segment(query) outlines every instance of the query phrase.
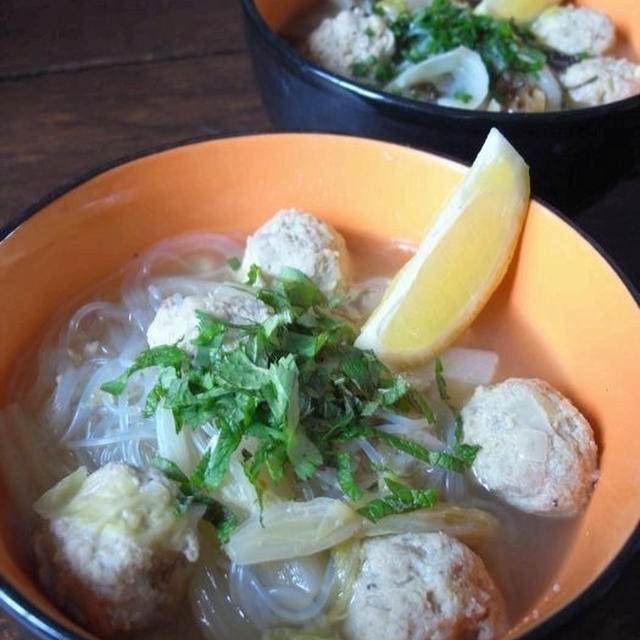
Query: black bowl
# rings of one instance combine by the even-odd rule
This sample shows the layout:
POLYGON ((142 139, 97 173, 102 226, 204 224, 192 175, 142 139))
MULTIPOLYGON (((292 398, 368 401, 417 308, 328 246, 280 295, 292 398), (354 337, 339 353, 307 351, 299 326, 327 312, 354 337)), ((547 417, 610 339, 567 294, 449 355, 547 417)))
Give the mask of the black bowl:
POLYGON ((597 107, 539 114, 513 114, 463 110, 419 102, 379 91, 322 69, 303 57, 266 24, 254 0, 242 0, 245 22, 245 32, 257 82, 270 119, 278 129, 339 132, 389 140, 443 154, 468 163, 472 161, 492 127, 497 127, 521 153, 531 167, 533 193, 570 214, 575 213, 601 196, 623 176, 640 165, 640 96, 597 107))

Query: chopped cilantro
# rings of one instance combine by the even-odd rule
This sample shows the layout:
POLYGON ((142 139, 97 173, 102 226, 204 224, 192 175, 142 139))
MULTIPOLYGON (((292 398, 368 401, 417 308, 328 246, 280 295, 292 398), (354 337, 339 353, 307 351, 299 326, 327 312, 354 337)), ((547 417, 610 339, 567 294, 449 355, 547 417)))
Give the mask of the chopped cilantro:
POLYGON ((454 416, 455 426, 454 436, 455 440, 454 453, 465 462, 466 467, 471 467, 475 459, 477 453, 480 449, 480 445, 470 445, 462 443, 463 437, 463 420, 460 412, 451 405, 446 382, 443 371, 443 366, 439 357, 435 362, 435 378, 440 398, 447 403, 454 416))
POLYGON ((254 285, 257 281, 260 274, 260 270, 257 264, 252 264, 249 269, 247 273, 247 285, 254 285))
POLYGON ((360 78, 368 76, 370 71, 370 65, 363 61, 354 61, 351 66, 351 72, 354 78, 360 78))
POLYGON ((224 544, 228 542, 230 535, 238 524, 238 519, 234 512, 221 502, 210 498, 202 498, 195 500, 206 505, 207 508, 202 518, 213 524, 216 529, 219 541, 224 544))
POLYGON ((202 493, 198 489, 175 462, 161 457, 155 457, 151 462, 152 466, 163 472, 167 477, 178 484, 180 492, 177 499, 176 512, 180 514, 185 512, 192 504, 204 504, 206 508, 203 518, 208 521, 216 527, 218 537, 221 543, 227 542, 231 533, 237 526, 238 520, 235 514, 224 504, 202 493))
POLYGON ((453 97, 457 100, 464 103, 465 104, 467 104, 472 100, 473 96, 467 92, 463 90, 458 90, 454 92, 453 97))
POLYGON ((546 60, 545 52, 538 46, 531 32, 512 21, 498 20, 490 16, 475 14, 471 8, 448 0, 434 0, 429 5, 412 13, 403 11, 391 22, 390 27, 396 37, 396 52, 393 62, 398 65, 404 62, 417 63, 431 56, 449 51, 459 46, 464 46, 479 53, 494 81, 505 74, 520 73, 535 73, 541 69, 546 60))
POLYGON ((227 263, 230 268, 234 271, 238 271, 240 269, 241 263, 240 259, 239 258, 235 256, 227 260, 227 263))
POLYGON ((184 351, 178 347, 173 345, 162 345, 142 351, 137 357, 132 365, 117 379, 102 384, 100 388, 101 390, 114 395, 120 395, 126 387, 128 379, 137 371, 154 366, 160 366, 178 368, 187 363, 188 358, 184 351))
POLYGON ((379 430, 375 430, 372 435, 381 441, 395 449, 401 451, 426 463, 432 466, 436 466, 457 472, 463 472, 468 465, 465 459, 448 453, 443 451, 431 451, 413 440, 400 436, 394 434, 390 434, 379 430))
POLYGON ((393 78, 395 74, 394 68, 391 62, 387 61, 379 61, 373 68, 373 77, 376 82, 380 85, 385 85, 389 83, 393 78))
MULTIPOLYGON (((233 455, 238 456, 247 477, 255 488, 261 506, 267 477, 277 485, 289 471, 289 477, 305 482, 313 477, 320 466, 335 466, 339 488, 352 501, 360 500, 363 494, 354 477, 352 454, 344 447, 357 438, 374 438, 427 463, 460 472, 469 467, 477 448, 458 442, 452 453, 428 450, 412 440, 378 430, 384 420, 378 411, 422 413, 432 424, 435 419, 428 401, 402 377, 391 372, 372 352, 355 349, 356 327, 335 301, 330 301, 306 275, 291 267, 269 281, 269 287, 251 285, 245 289, 270 306, 274 312, 262 323, 237 325, 198 310, 199 335, 192 342, 195 352, 189 353, 174 344, 144 350, 120 377, 103 385, 101 389, 116 395, 123 393, 129 377, 142 368, 157 367, 157 378, 146 399, 145 415, 152 415, 160 406, 172 411, 178 431, 211 423, 218 429, 215 444, 207 449, 189 478, 173 461, 157 458, 153 463, 179 486, 181 509, 195 502, 207 504, 207 517, 216 525, 220 539, 226 539, 238 520, 225 505, 211 500, 211 493, 222 485, 233 455), (247 436, 255 439, 256 447, 243 445, 247 436)), ((413 489, 387 479, 387 494, 363 507, 362 514, 371 519, 433 504, 437 496, 430 489, 413 489)), ((257 282, 260 271, 254 264, 249 271, 249 282, 257 282)))
POLYGON ((422 508, 431 508, 437 501, 438 496, 436 489, 413 489, 395 480, 387 478, 386 483, 389 490, 390 494, 386 496, 374 499, 359 509, 358 513, 372 522, 376 522, 389 515, 404 513, 422 508))
POLYGON ((477 454, 481 447, 478 445, 473 445, 465 443, 457 443, 453 448, 455 455, 462 459, 467 467, 471 467, 474 461, 477 454))
POLYGON ((351 454, 347 451, 340 451, 337 455, 337 477, 340 488, 347 497, 351 500, 356 501, 363 497, 362 491, 354 479, 351 467, 351 454))
POLYGON ((449 402, 449 396, 447 391, 447 387, 445 379, 443 375, 443 367, 442 362, 440 358, 436 358, 435 363, 435 378, 439 395, 441 399, 445 402, 449 402))

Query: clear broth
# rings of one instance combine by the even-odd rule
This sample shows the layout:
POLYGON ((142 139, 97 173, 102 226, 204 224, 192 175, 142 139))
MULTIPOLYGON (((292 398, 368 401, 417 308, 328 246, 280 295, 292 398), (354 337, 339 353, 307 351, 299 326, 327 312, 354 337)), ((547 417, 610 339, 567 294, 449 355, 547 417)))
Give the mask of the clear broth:
MULTIPOLYGON (((544 518, 523 513, 497 499, 480 486, 473 485, 463 506, 481 508, 493 514, 501 523, 500 531, 495 538, 475 546, 474 550, 481 556, 504 597, 510 626, 530 612, 540 597, 554 582, 554 577, 575 536, 578 518, 544 518)), ((499 289, 490 303, 491 313, 483 312, 457 343, 496 351, 501 359, 496 381, 511 376, 545 376, 540 369, 540 352, 532 331, 522 331, 515 344, 513 335, 504 341, 496 330, 495 317, 504 301, 509 285, 508 280, 499 289), (538 363, 535 371, 527 367, 528 358, 538 363)), ((345 234, 351 258, 353 282, 377 276, 391 276, 399 270, 415 251, 415 245, 397 241, 382 241, 372 236, 345 234)), ((35 577, 35 564, 29 539, 24 534, 24 505, 9 499, 1 515, 3 527, 14 535, 9 539, 11 552, 27 573, 35 577)), ((170 627, 140 637, 162 640, 180 636, 194 639, 203 637, 186 603, 183 612, 170 627)), ((78 298, 57 316, 66 318, 84 302, 100 297, 114 300, 121 273, 78 298)), ((16 365, 19 376, 26 380, 35 377, 37 349, 35 349, 16 365)), ((544 371, 553 370, 553 361, 544 363, 544 371)))

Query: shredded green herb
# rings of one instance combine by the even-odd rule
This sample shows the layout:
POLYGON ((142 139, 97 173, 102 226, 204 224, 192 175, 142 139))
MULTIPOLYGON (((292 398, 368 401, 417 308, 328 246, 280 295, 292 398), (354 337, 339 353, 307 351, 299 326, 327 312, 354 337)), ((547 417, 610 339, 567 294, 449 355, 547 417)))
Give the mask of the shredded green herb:
POLYGON ((240 269, 241 263, 240 259, 237 257, 233 257, 227 260, 228 267, 229 266, 233 271, 237 271, 240 269))
POLYGON ((368 76, 370 71, 370 66, 366 62, 358 61, 354 61, 351 66, 351 73, 355 78, 359 78, 368 76))
MULTIPOLYGON (((429 5, 412 13, 407 11, 402 12, 389 24, 396 38, 396 52, 392 61, 396 68, 407 63, 418 63, 429 57, 463 46, 475 51, 480 55, 494 81, 506 74, 523 73, 534 74, 541 70, 546 60, 546 53, 536 42, 532 32, 512 21, 496 19, 490 16, 474 14, 472 8, 455 4, 450 0, 434 0, 429 5)), ((385 12, 375 4, 375 12, 381 14, 385 12)), ((461 95, 458 99, 465 102, 465 98, 461 95)))
POLYGON ((363 492, 357 484, 353 476, 351 465, 351 454, 347 451, 340 451, 337 455, 337 472, 338 484, 345 495, 351 500, 356 501, 362 498, 363 492))
MULTIPOLYGON (((384 421, 379 411, 423 414, 430 423, 436 422, 427 398, 412 388, 404 377, 393 374, 373 353, 353 347, 358 327, 340 311, 339 300, 329 301, 308 277, 291 267, 272 280, 270 287, 253 286, 250 290, 274 311, 263 323, 236 325, 198 310, 199 331, 193 355, 174 345, 145 349, 119 378, 102 385, 101 389, 116 396, 124 392, 128 379, 142 368, 156 367, 158 373, 153 387, 146 398, 145 414, 150 416, 161 406, 172 412, 177 430, 214 423, 218 431, 215 447, 208 449, 189 478, 174 462, 157 458, 154 464, 180 486, 182 506, 197 502, 207 504, 207 518, 216 524, 220 538, 226 538, 237 522, 231 510, 207 496, 223 482, 234 452, 240 451, 245 475, 254 486, 261 504, 264 487, 259 477, 264 473, 277 485, 290 469, 299 482, 310 480, 321 466, 335 466, 339 486, 349 500, 361 500, 362 492, 353 475, 351 454, 344 447, 358 438, 372 438, 434 466, 462 472, 472 463, 473 449, 460 443, 451 452, 431 451, 409 439, 377 429, 384 421), (243 439, 249 435, 258 442, 251 452, 242 447, 243 439)), ((436 500, 435 493, 425 489, 399 489, 386 483, 393 494, 369 505, 366 517, 426 506, 436 500)), ((249 281, 257 282, 260 275, 258 267, 249 268, 249 281)))
POLYGON ((386 496, 374 499, 362 507, 357 512, 374 523, 389 515, 398 514, 422 508, 428 508, 434 506, 437 501, 437 491, 434 489, 413 489, 404 484, 386 477, 385 481, 390 493, 386 496))
POLYGON ((440 358, 436 358, 435 363, 435 378, 439 395, 441 399, 445 402, 449 402, 449 397, 447 389, 446 381, 443 375, 443 367, 442 362, 440 358))
POLYGON ((471 464, 468 464, 468 457, 464 459, 456 455, 452 455, 443 451, 432 451, 424 447, 416 442, 404 437, 384 432, 376 429, 373 434, 376 438, 395 449, 408 454, 432 466, 436 466, 457 472, 462 472, 471 464))
POLYGON ((442 361, 438 357, 435 361, 435 376, 438 392, 441 400, 445 402, 454 415, 455 425, 454 435, 456 444, 453 448, 455 455, 462 459, 467 467, 471 467, 480 448, 479 445, 462 444, 463 436, 463 420, 460 412, 451 405, 446 382, 443 371, 442 361))
POLYGON ((472 100, 473 96, 467 92, 462 90, 458 90, 454 92, 453 97, 457 100, 466 104, 468 103, 472 100))
POLYGON ((155 457, 151 462, 152 466, 161 471, 178 485, 180 492, 176 507, 177 514, 184 513, 193 503, 206 506, 203 518, 211 523, 216 529, 218 537, 221 543, 227 542, 231 533, 238 525, 237 516, 224 504, 202 493, 179 467, 175 462, 161 457, 155 457))

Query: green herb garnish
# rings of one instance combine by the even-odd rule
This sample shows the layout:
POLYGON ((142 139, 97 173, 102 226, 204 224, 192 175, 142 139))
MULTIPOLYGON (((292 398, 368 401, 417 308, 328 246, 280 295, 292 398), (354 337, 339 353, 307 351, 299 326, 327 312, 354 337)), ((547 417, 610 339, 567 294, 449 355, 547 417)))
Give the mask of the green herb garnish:
POLYGON ((467 92, 462 90, 458 90, 454 92, 453 97, 457 100, 466 104, 467 104, 472 100, 473 96, 467 92))
POLYGON ((396 450, 406 453, 432 466, 436 466, 457 472, 463 472, 469 465, 466 459, 448 453, 443 451, 431 451, 413 440, 400 436, 394 434, 390 434, 379 430, 374 430, 373 436, 396 450))
POLYGON ((233 271, 237 271, 240 269, 241 263, 240 259, 237 257, 233 257, 227 260, 228 267, 229 266, 233 271))
POLYGON ((406 62, 417 63, 431 56, 449 51, 459 46, 464 46, 479 53, 494 81, 506 73, 525 73, 534 74, 541 70, 546 60, 545 52, 536 43, 533 34, 527 29, 519 26, 513 21, 498 20, 490 16, 475 14, 471 8, 455 4, 449 0, 434 0, 429 5, 413 13, 403 12, 390 25, 396 39, 396 53, 393 60, 396 65, 406 62))
POLYGON ((387 478, 385 481, 390 493, 389 495, 375 499, 358 509, 358 513, 374 523, 389 515, 404 513, 422 508, 431 508, 437 501, 437 491, 434 489, 413 489, 397 481, 387 478))
MULTIPOLYGON (((339 301, 330 301, 306 275, 288 267, 276 278, 270 278, 270 287, 253 286, 249 291, 272 308, 273 314, 262 323, 236 325, 198 310, 199 334, 192 342, 195 353, 190 354, 177 346, 165 346, 144 350, 122 376, 101 386, 104 391, 116 395, 123 393, 129 378, 142 368, 158 367, 156 382, 146 398, 145 415, 151 415, 161 406, 172 412, 177 430, 215 424, 218 434, 215 446, 207 450, 190 477, 169 460, 156 459, 155 465, 180 486, 182 508, 196 501, 207 505, 207 516, 217 526, 219 537, 227 537, 236 522, 234 514, 222 504, 211 500, 210 493, 221 486, 233 455, 242 454, 242 466, 262 505, 265 477, 277 484, 288 474, 302 483, 312 478, 320 466, 335 466, 340 489, 350 500, 357 501, 363 494, 353 475, 351 455, 344 444, 359 438, 373 438, 426 463, 462 473, 472 461, 473 448, 460 443, 452 452, 432 451, 409 439, 377 429, 385 421, 379 411, 422 413, 431 424, 436 420, 426 398, 410 386, 404 377, 393 374, 373 353, 353 347, 358 328, 340 310, 339 301), (255 438, 256 446, 249 452, 242 444, 246 437, 255 438)), ((434 491, 401 487, 386 482, 392 493, 368 505, 371 518, 425 506, 436 500, 434 491)), ((249 269, 249 280, 255 282, 260 274, 257 266, 249 269)))
POLYGON ((480 448, 480 445, 470 445, 462 443, 463 437, 463 420, 460 412, 451 405, 446 383, 443 372, 443 366, 439 357, 435 362, 435 378, 439 395, 441 399, 446 403, 454 415, 455 427, 454 435, 456 444, 453 449, 454 453, 465 462, 467 467, 471 467, 480 448))
POLYGON ((167 477, 178 484, 180 492, 177 503, 177 513, 184 513, 193 503, 205 505, 206 509, 203 518, 213 524, 216 529, 218 537, 221 543, 227 542, 231 533, 237 526, 238 520, 235 514, 224 504, 200 492, 176 463, 161 457, 155 457, 151 462, 152 466, 163 472, 167 477))
POLYGON ((337 470, 338 484, 345 495, 351 500, 356 501, 362 498, 363 493, 353 477, 351 466, 351 456, 349 452, 345 451, 340 451, 337 455, 337 470))
POLYGON ((370 71, 370 66, 366 62, 358 61, 354 61, 351 66, 351 72, 354 78, 360 78, 368 76, 370 71))

